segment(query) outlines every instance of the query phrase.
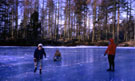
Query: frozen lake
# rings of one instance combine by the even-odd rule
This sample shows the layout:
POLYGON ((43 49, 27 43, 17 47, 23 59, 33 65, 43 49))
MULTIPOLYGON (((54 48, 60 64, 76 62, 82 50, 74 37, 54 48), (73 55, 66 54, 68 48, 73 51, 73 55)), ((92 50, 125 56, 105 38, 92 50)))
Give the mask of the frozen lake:
POLYGON ((34 72, 33 53, 36 47, 16 47, 14 46, 10 47, 6 46, 2 47, 1 45, 0 50, 0 81, 135 81, 135 48, 131 47, 127 48, 117 48, 115 62, 116 62, 115 65, 115 72, 107 72, 106 69, 108 69, 108 63, 107 56, 105 56, 103 55, 105 51, 106 47, 90 47, 85 46, 71 47, 44 47, 47 55, 47 59, 44 59, 42 75, 39 74, 39 69, 34 75, 34 72), (58 49, 59 49, 62 54, 62 61, 60 62, 53 62, 53 56, 57 48, 58 49))

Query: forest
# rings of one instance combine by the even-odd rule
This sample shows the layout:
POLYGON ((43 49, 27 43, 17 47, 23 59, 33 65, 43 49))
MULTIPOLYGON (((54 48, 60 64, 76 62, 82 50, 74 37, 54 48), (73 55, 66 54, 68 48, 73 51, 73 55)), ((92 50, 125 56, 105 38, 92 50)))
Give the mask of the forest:
POLYGON ((117 45, 128 46, 135 46, 135 13, 135 1, 133 0, 0 0, 0 45, 19 45, 23 46, 28 45, 32 46, 38 44, 38 43, 42 43, 45 45, 64 45, 68 46, 81 45, 94 45, 103 46, 108 45, 108 39, 113 38, 117 44, 117 45))

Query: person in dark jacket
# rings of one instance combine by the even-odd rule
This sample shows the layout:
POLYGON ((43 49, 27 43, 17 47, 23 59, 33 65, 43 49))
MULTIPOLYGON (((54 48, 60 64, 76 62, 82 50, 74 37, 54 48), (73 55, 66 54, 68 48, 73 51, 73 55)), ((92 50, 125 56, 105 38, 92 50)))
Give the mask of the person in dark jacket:
POLYGON ((43 57, 43 55, 44 55, 46 59, 46 53, 45 52, 42 44, 38 44, 38 46, 35 50, 34 55, 34 63, 35 67, 34 72, 36 72, 38 64, 40 63, 40 71, 39 71, 41 75, 42 71, 42 63, 43 59, 42 61, 43 57))
POLYGON ((60 61, 61 59, 61 54, 58 49, 57 51, 56 49, 56 52, 53 58, 55 62, 56 61, 60 61))
POLYGON ((115 69, 115 63, 114 62, 116 49, 116 44, 115 44, 113 39, 108 40, 110 41, 110 44, 109 44, 107 49, 106 50, 104 54, 104 57, 107 53, 108 54, 109 68, 107 71, 114 71, 115 69))

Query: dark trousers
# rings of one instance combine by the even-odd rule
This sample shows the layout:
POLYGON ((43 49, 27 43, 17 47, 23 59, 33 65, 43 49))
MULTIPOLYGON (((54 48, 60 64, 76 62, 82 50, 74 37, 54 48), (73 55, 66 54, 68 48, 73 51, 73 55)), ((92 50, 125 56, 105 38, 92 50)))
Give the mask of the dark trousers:
POLYGON ((114 64, 115 55, 108 55, 109 66, 110 68, 108 69, 113 69, 114 71, 115 67, 115 62, 114 64))

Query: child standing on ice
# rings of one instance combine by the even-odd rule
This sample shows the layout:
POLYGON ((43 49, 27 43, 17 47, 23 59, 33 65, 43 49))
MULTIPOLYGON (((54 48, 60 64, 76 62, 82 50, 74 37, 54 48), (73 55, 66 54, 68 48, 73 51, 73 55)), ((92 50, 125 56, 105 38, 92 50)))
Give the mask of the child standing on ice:
POLYGON ((104 56, 107 54, 108 54, 109 68, 107 71, 114 71, 115 69, 115 63, 114 62, 116 49, 116 44, 115 44, 113 39, 110 39, 109 42, 108 48, 106 50, 104 56))
POLYGON ((42 71, 42 67, 43 55, 44 55, 46 59, 46 53, 45 52, 42 44, 38 44, 38 46, 35 50, 34 55, 34 63, 35 67, 34 72, 36 72, 38 64, 40 64, 40 71, 39 71, 41 75, 42 71))

